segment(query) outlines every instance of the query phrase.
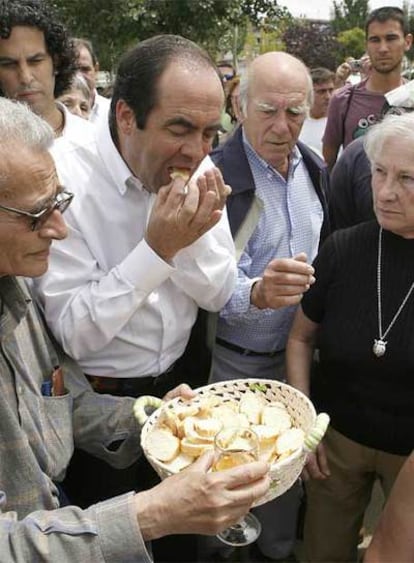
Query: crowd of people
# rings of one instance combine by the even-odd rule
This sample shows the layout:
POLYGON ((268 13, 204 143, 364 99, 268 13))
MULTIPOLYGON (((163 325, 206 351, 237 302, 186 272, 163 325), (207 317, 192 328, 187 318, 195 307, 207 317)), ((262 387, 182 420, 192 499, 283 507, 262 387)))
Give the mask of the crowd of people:
POLYGON ((261 460, 220 472, 210 472, 215 456, 208 451, 184 471, 160 482, 139 448, 140 426, 132 413, 135 398, 145 395, 191 399, 201 384, 256 377, 287 382, 311 398, 317 409, 329 413, 332 423, 315 453, 309 455, 302 477, 283 496, 254 509, 263 532, 245 556, 249 562, 294 560, 302 512, 304 556, 308 562, 357 561, 359 536, 374 482, 379 481, 387 501, 365 559, 371 563, 414 561, 413 415, 414 319, 414 173, 414 100, 403 100, 404 111, 396 112, 386 95, 404 85, 401 60, 413 41, 402 9, 387 6, 371 11, 366 22, 366 53, 356 67, 350 58, 334 71, 320 67, 311 69, 286 52, 269 52, 254 58, 240 76, 229 61, 214 62, 202 47, 178 35, 159 35, 133 45, 120 57, 110 99, 96 92, 98 60, 90 40, 72 36, 46 0, 0 0, 0 561, 211 562, 232 560, 232 552, 213 536, 241 518, 269 490, 268 464, 261 460), (356 68, 362 69, 359 82, 349 81, 356 68))

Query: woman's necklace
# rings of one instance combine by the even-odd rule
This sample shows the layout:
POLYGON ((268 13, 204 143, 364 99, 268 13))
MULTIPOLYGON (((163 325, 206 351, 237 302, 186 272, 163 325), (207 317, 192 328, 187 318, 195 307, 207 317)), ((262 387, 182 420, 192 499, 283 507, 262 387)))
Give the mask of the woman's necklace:
POLYGON ((382 250, 382 228, 381 226, 379 231, 378 248, 377 271, 377 293, 378 313, 378 317, 379 339, 374 339, 373 352, 378 357, 385 355, 387 342, 385 339, 391 329, 396 321, 414 289, 414 282, 413 282, 386 330, 383 333, 382 326, 382 309, 381 286, 381 272, 382 250))

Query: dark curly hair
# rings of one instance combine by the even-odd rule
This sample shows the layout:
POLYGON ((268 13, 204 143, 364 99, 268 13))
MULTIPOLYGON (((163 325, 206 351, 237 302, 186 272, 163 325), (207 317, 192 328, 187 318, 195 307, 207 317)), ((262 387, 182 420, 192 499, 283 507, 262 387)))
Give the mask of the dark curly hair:
POLYGON ((68 88, 77 69, 76 52, 65 26, 59 21, 55 11, 43 0, 0 0, 0 38, 8 39, 14 26, 24 26, 33 27, 41 30, 44 34, 47 51, 52 58, 56 74, 55 79, 54 98, 58 97, 68 88))

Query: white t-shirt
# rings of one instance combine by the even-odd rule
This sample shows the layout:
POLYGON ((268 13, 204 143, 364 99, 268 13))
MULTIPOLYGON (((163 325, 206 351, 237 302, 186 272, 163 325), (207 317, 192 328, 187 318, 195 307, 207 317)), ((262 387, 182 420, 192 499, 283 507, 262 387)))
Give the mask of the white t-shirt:
POLYGON ((327 117, 324 117, 316 119, 311 117, 305 118, 299 138, 300 142, 301 141, 308 145, 322 155, 322 139, 325 129, 327 121, 327 117))

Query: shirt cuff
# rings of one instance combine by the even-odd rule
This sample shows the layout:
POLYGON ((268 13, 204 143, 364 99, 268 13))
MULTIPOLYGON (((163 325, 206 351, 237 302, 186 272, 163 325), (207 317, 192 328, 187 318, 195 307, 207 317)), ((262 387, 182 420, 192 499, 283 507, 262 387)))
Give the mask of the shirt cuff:
POLYGON ((103 555, 106 563, 113 563, 138 561, 141 563, 152 563, 152 559, 147 550, 139 528, 135 507, 134 499, 135 493, 131 492, 100 503, 95 505, 98 525, 98 531, 103 555))
POLYGON ((174 266, 161 259, 143 239, 118 267, 118 271, 121 277, 134 288, 150 293, 168 278, 175 270, 174 266))

